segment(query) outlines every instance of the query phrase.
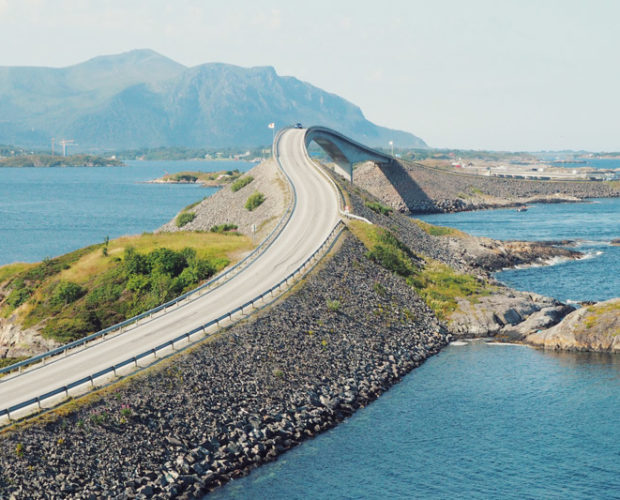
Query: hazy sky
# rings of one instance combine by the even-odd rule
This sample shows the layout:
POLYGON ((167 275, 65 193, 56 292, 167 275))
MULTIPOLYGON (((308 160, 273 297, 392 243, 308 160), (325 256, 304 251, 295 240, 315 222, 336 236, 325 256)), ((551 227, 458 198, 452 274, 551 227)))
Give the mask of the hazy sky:
POLYGON ((0 65, 67 66, 100 55, 122 52, 137 48, 150 48, 188 66, 217 61, 245 66, 272 65, 280 75, 292 75, 341 96, 360 106, 368 119, 378 124, 414 132, 433 146, 512 150, 563 149, 620 150, 620 0, 509 1, 450 0, 303 0, 174 0, 0 0, 0 65))

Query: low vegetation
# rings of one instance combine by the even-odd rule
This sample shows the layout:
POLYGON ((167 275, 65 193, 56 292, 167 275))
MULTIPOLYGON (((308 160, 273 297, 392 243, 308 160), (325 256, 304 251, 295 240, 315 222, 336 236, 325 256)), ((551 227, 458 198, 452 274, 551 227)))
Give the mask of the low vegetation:
POLYGON ((88 167, 123 166, 123 162, 113 158, 105 158, 100 156, 83 154, 78 154, 65 156, 45 154, 30 154, 26 155, 21 155, 5 157, 0 157, 0 166, 5 167, 51 167, 74 166, 79 167, 83 166, 88 167))
POLYGON ((253 176, 249 175, 247 175, 239 178, 231 184, 231 189, 234 193, 238 191, 249 184, 254 180, 253 176))
POLYGON ((447 236, 460 237, 465 236, 465 233, 453 228, 443 226, 439 226, 430 224, 418 219, 411 219, 412 221, 428 234, 434 236, 447 236))
POLYGON ((236 233, 238 226, 234 224, 226 223, 224 224, 217 225, 210 227, 210 231, 214 233, 224 233, 231 232, 235 231, 235 235, 240 233, 236 233))
POLYGON ((249 196, 245 204, 245 208, 250 211, 252 211, 259 206, 265 201, 265 196, 261 193, 256 191, 251 195, 249 196))
POLYGON ((378 202, 374 202, 368 201, 366 203, 365 201, 365 206, 369 208, 374 211, 374 212, 383 215, 388 216, 392 213, 393 209, 389 207, 378 202))
MULTIPOLYGON (((27 359, 27 357, 10 357, 6 358, 0 358, 0 369, 6 367, 24 360, 25 359, 27 359)), ((1 374, 0 377, 2 376, 1 374)))
MULTIPOLYGON (((616 318, 620 317, 620 300, 616 299, 608 302, 603 302, 587 307, 587 311, 583 325, 585 330, 589 330, 598 325, 601 321, 601 319, 607 316, 615 315, 616 318)), ((615 331, 612 331, 612 336, 620 335, 620 327, 616 324, 615 331)))
POLYGON ((226 266, 235 256, 251 247, 250 241, 244 236, 212 233, 177 232, 126 237, 108 241, 108 255, 104 256, 101 249, 104 245, 95 245, 33 265, 13 265, 0 267, 0 314, 5 317, 15 314, 23 327, 39 328, 45 336, 64 342, 76 339, 145 311, 190 290, 226 266))
POLYGON ((176 226, 180 228, 186 225, 191 222, 196 218, 196 214, 193 212, 182 212, 176 217, 175 222, 176 226))
POLYGON ((457 298, 466 298, 475 302, 479 296, 491 294, 492 287, 470 275, 457 272, 448 266, 429 258, 422 258, 416 255, 389 231, 376 225, 370 225, 360 221, 350 221, 349 226, 351 230, 364 244, 368 250, 366 256, 383 267, 405 278, 407 283, 414 288, 419 295, 433 311, 439 319, 447 319, 458 306, 457 298))

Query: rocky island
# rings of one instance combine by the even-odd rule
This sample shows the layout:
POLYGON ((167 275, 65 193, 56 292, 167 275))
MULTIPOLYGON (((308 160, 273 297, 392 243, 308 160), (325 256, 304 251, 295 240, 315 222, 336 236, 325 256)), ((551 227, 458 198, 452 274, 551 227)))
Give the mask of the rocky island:
POLYGON ((199 184, 211 187, 221 186, 233 182, 241 176, 240 170, 233 170, 231 171, 203 172, 201 171, 186 171, 175 173, 167 174, 157 179, 150 181, 151 183, 174 184, 199 184))
POLYGON ((100 156, 87 154, 77 154, 64 156, 44 154, 26 154, 22 155, 0 157, 0 167, 96 167, 125 166, 123 162, 114 158, 108 158, 100 156))

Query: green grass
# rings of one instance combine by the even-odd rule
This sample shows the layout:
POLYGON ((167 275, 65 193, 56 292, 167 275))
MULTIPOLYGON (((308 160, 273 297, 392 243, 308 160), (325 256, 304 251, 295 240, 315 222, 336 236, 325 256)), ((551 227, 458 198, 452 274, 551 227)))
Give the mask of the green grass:
POLYGON ((332 312, 336 312, 340 310, 341 306, 341 302, 337 299, 333 299, 335 300, 328 300, 327 302, 327 306, 328 310, 332 312))
POLYGON ((256 191, 251 195, 249 196, 245 204, 245 208, 250 211, 252 211, 263 203, 266 197, 261 193, 256 191))
POLYGON ((368 250, 366 256, 383 267, 405 278, 407 283, 414 288, 439 319, 448 319, 451 313, 457 309, 458 305, 457 298, 467 298, 472 301, 476 301, 480 296, 490 294, 493 288, 470 275, 457 272, 448 266, 429 258, 422 259, 414 254, 408 247, 401 242, 389 231, 376 225, 370 225, 360 221, 349 221, 349 228, 364 244, 368 250))
POLYGON ((23 272, 28 269, 33 267, 37 264, 23 263, 14 263, 6 265, 0 267, 0 284, 18 274, 23 272))
POLYGON ((252 247, 251 242, 245 236, 212 233, 178 232, 125 237, 109 241, 107 257, 103 255, 98 244, 69 254, 21 269, 13 267, 13 274, 3 271, 6 278, 3 285, 7 294, 0 299, 0 309, 4 316, 16 312, 18 322, 23 327, 37 327, 45 336, 64 342, 76 339, 156 306, 196 286, 223 268, 252 247))
MULTIPOLYGON (((617 317, 620 316, 620 300, 616 300, 609 303, 603 304, 597 304, 587 307, 587 312, 583 324, 584 328, 588 330, 594 327, 600 322, 602 317, 607 316, 613 312, 617 317)), ((617 328, 613 335, 620 335, 620 328, 617 328)))
POLYGON ((434 236, 449 236, 460 237, 465 236, 465 233, 453 228, 441 226, 434 225, 430 224, 418 219, 411 219, 412 221, 428 234, 434 236))
POLYGON ((365 206, 369 208, 376 213, 379 214, 383 215, 388 216, 392 213, 393 209, 389 207, 378 202, 373 202, 367 201, 366 203, 365 201, 365 206))
POLYGON ((186 225, 191 222, 196 218, 196 214, 192 212, 182 212, 176 217, 175 222, 176 226, 180 228, 186 225))
POLYGON ((249 175, 242 177, 238 178, 235 182, 232 183, 231 188, 232 191, 235 192, 239 191, 241 189, 251 183, 254 179, 251 175, 249 175))
POLYGON ((466 298, 473 302, 477 301, 480 296, 489 295, 493 288, 482 283, 470 275, 457 272, 448 266, 432 259, 426 259, 425 264, 416 274, 408 278, 407 281, 423 299, 439 319, 446 320, 458 307, 457 298, 466 298))
POLYGON ((235 231, 238 229, 238 226, 235 224, 224 223, 226 224, 215 225, 210 228, 210 232, 217 233, 223 233, 235 231))
POLYGON ((368 250, 366 256, 383 267, 400 275, 406 277, 414 274, 417 268, 415 262, 417 258, 410 249, 396 238, 393 233, 377 225, 372 225, 359 221, 350 221, 349 226, 353 233, 364 243, 368 250))

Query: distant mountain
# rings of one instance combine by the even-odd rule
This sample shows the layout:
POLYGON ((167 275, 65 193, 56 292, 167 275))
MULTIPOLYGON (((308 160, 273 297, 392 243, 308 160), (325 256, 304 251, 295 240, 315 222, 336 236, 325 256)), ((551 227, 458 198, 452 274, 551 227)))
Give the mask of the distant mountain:
POLYGON ((151 50, 136 50, 123 54, 97 57, 80 64, 64 68, 22 67, 0 67, 0 143, 44 148, 52 139, 74 139, 80 150, 124 149, 167 146, 204 147, 253 146, 271 143, 271 132, 266 125, 275 120, 277 127, 298 122, 308 125, 322 125, 331 127, 366 144, 386 146, 389 140, 402 147, 427 147, 423 141, 410 133, 380 127, 366 120, 360 108, 342 98, 294 78, 278 76, 272 67, 243 68, 226 64, 214 63, 188 68, 151 50))

